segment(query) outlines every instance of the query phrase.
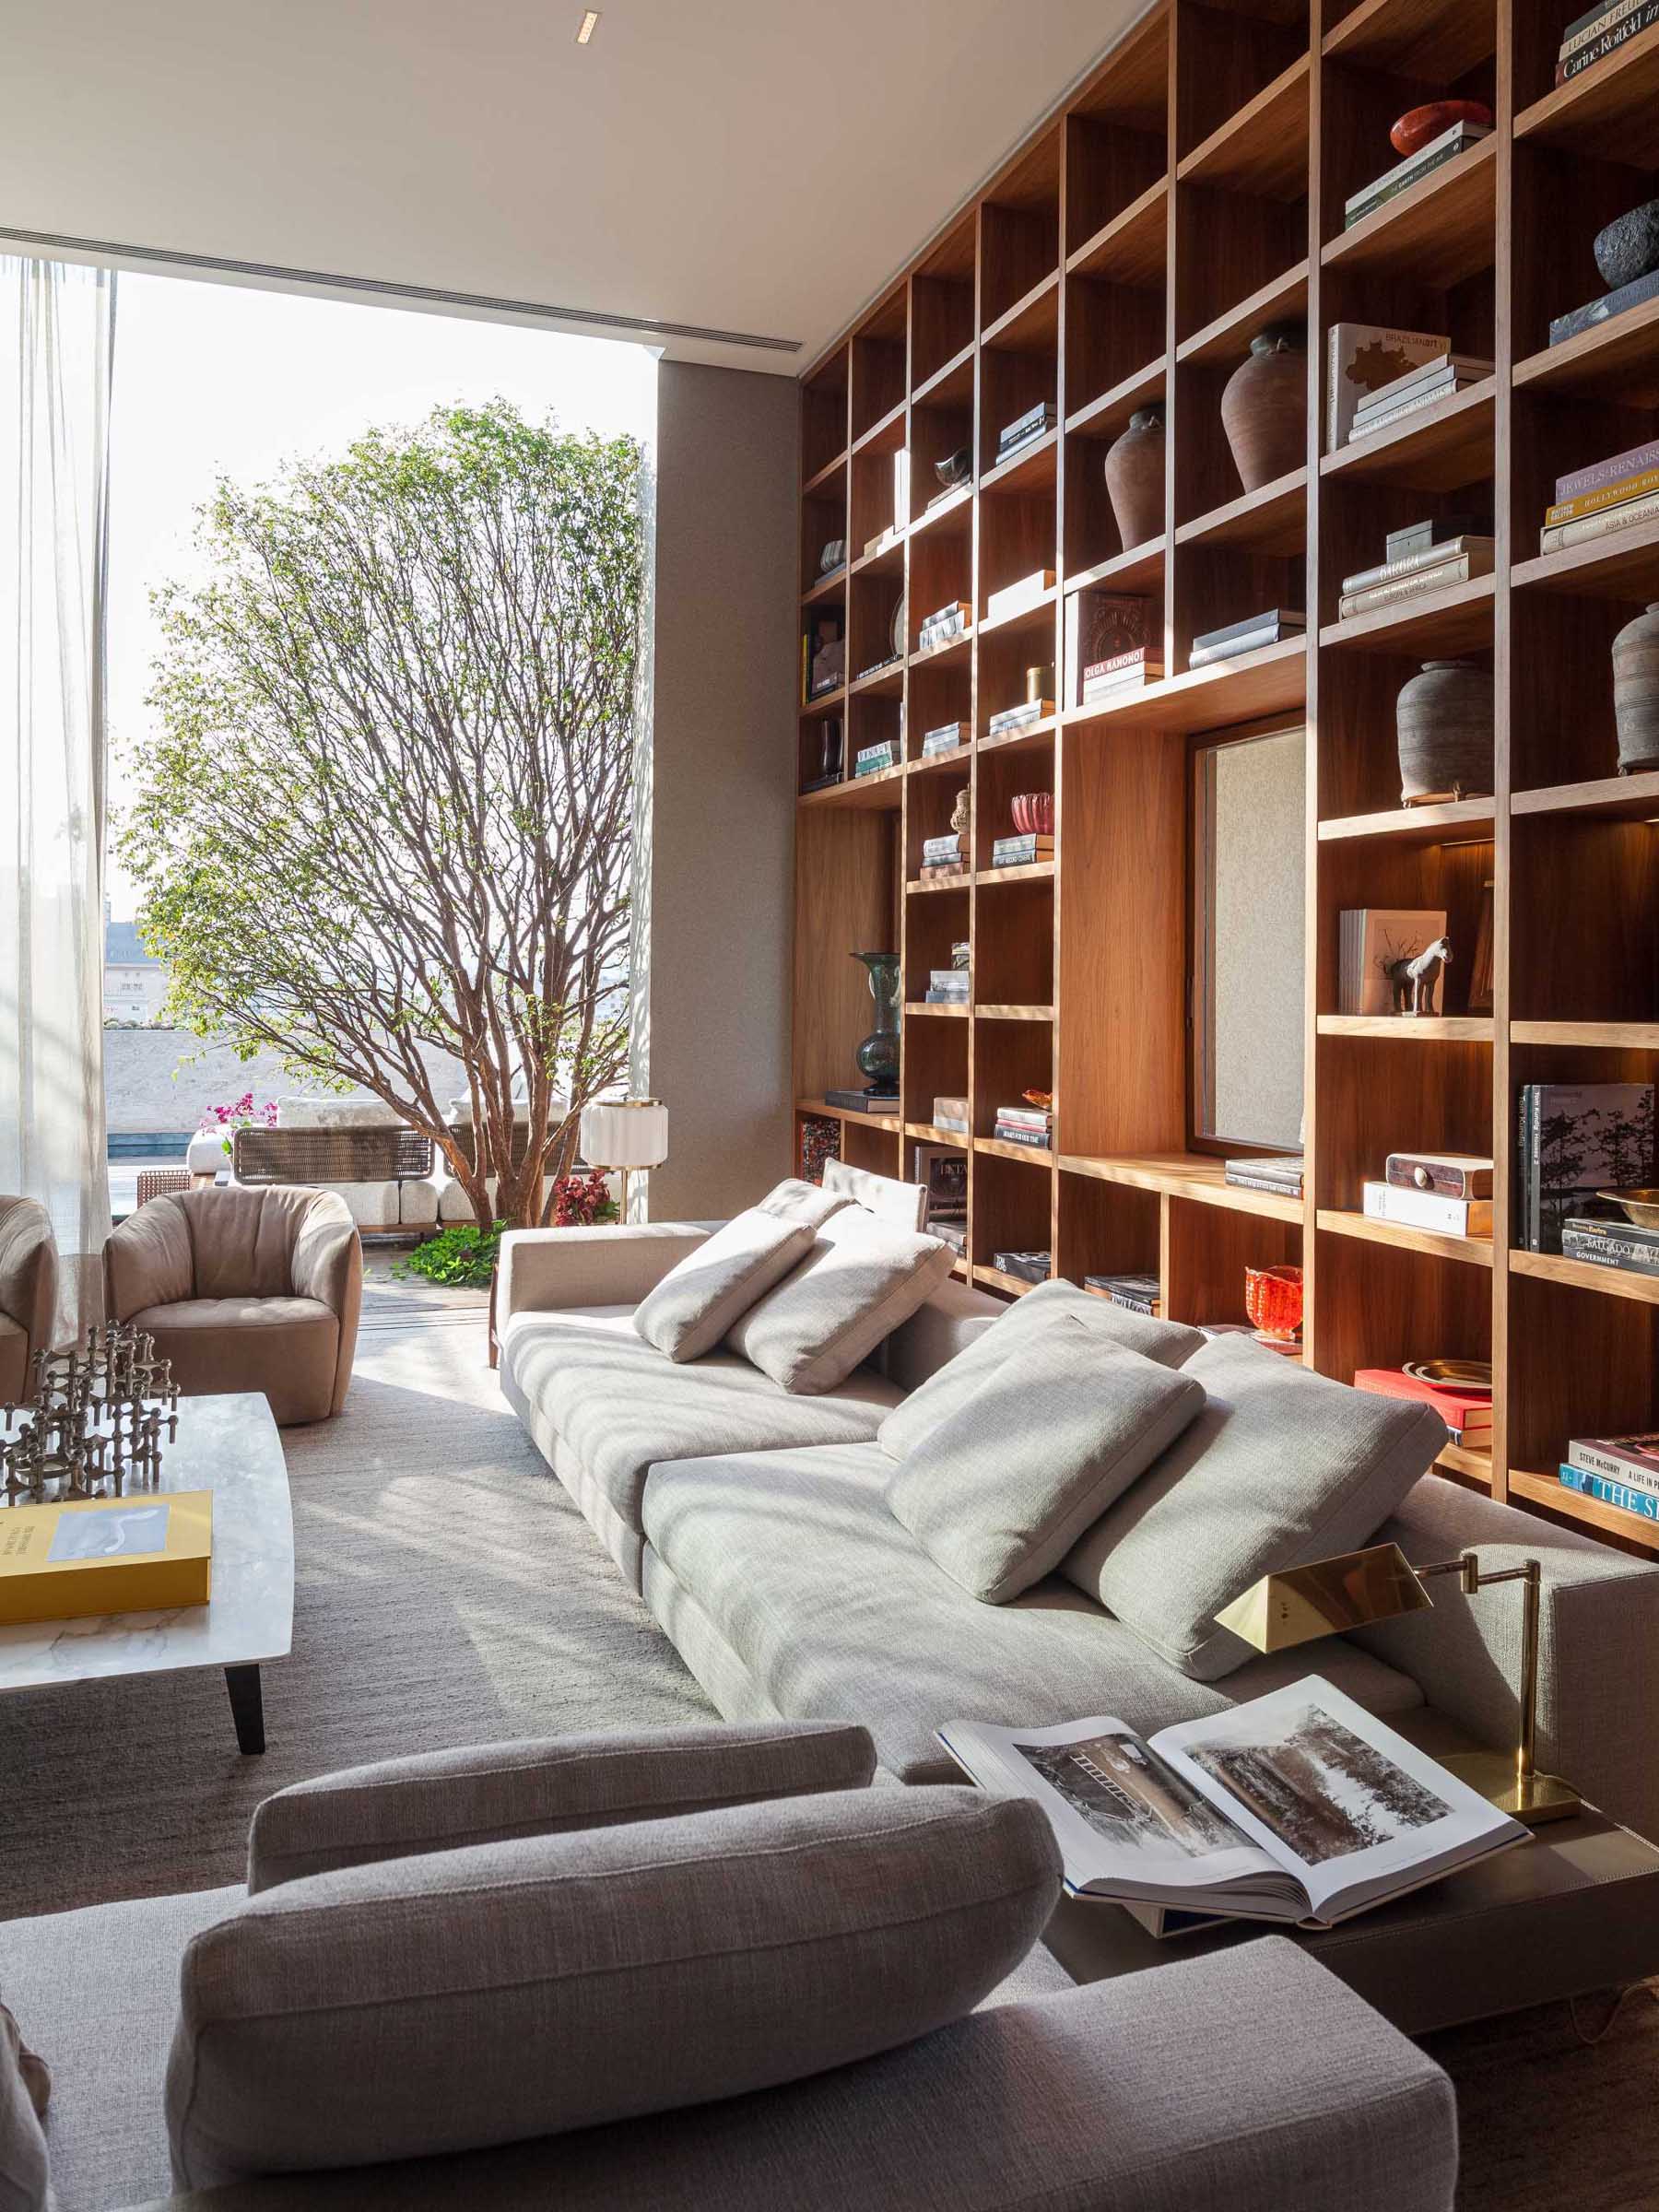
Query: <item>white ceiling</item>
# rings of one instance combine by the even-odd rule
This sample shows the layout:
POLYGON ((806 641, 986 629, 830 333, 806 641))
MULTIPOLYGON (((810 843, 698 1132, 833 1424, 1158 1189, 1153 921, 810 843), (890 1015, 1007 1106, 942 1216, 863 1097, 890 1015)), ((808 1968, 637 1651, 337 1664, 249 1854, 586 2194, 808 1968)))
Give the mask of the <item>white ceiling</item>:
POLYGON ((575 45, 578 0, 9 0, 0 66, 0 224, 7 232, 215 258, 800 342, 800 352, 762 352, 685 337, 665 340, 673 355, 796 374, 1140 9, 1145 0, 606 0, 591 45, 575 45))

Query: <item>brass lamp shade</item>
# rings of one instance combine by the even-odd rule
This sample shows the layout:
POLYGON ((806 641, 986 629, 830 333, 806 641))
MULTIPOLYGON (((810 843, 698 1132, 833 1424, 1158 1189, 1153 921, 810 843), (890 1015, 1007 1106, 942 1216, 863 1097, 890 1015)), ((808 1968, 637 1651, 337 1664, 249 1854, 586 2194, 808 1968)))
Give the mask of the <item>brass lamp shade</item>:
POLYGON ((1265 1575, 1216 1616, 1217 1623, 1263 1653, 1274 1653, 1310 1641, 1430 1607, 1432 1601, 1418 1576, 1395 1544, 1387 1543, 1265 1575))

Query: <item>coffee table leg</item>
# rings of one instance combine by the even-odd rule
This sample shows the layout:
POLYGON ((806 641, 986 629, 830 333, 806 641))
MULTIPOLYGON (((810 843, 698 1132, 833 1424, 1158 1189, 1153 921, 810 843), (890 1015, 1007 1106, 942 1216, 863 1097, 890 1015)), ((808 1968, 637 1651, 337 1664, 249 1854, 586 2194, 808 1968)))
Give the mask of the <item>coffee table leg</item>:
POLYGON ((265 1747, 261 1677, 259 1665, 227 1666, 224 1672, 240 1751, 244 1755, 264 1754, 265 1747))

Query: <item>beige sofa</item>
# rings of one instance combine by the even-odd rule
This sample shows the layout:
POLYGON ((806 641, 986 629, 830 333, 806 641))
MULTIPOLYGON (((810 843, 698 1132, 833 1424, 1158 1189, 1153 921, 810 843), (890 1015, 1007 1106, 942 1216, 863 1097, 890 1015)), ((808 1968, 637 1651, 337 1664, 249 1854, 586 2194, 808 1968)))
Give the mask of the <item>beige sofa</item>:
POLYGON ((362 1260, 358 1230, 338 1194, 293 1187, 249 1188, 233 1185, 167 1194, 149 1201, 114 1229, 105 1247, 106 1311, 111 1318, 133 1323, 151 1334, 183 1394, 263 1392, 279 1426, 316 1421, 340 1412, 349 1388, 361 1299, 362 1260))
POLYGON ((0 1403, 21 1403, 31 1387, 34 1354, 52 1347, 58 1292, 58 1262, 54 1237, 47 1209, 33 1199, 0 1194, 0 1403))
MULTIPOLYGON (((1050 1576, 1007 1605, 984 1606, 940 1571, 885 1506, 891 1463, 873 1441, 885 1412, 1006 1309, 951 1283, 888 1339, 881 1356, 826 1397, 792 1397, 728 1351, 677 1367, 643 1342, 630 1324, 633 1306, 708 1230, 701 1224, 647 1224, 618 1230, 521 1232, 504 1238, 497 1299, 502 1389, 547 1461, 724 1715, 854 1719, 871 1727, 884 1768, 909 1783, 949 1779, 955 1772, 934 1733, 948 1718, 1038 1726, 1100 1711, 1145 1730, 1210 1713, 1317 1670, 1378 1714, 1439 1718, 1484 1743, 1515 1741, 1522 1616, 1503 1592, 1241 1666, 1216 1682, 1191 1679, 1061 1575, 1050 1576)), ((1428 1475, 1383 1530, 1416 1559, 1443 1559, 1473 1547, 1493 1566, 1537 1556, 1544 1569, 1538 1759, 1617 1819, 1659 1840, 1659 1569, 1428 1475)))

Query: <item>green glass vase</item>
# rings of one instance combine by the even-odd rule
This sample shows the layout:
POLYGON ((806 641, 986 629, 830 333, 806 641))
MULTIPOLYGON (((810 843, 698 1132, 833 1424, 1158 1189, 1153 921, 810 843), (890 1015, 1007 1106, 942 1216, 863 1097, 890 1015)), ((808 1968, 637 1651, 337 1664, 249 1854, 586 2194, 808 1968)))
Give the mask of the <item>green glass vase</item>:
POLYGON ((876 1010, 876 1025, 858 1045, 853 1057, 865 1080, 865 1093, 874 1096, 897 1096, 900 1062, 899 996, 899 955, 889 952, 861 952, 851 955, 865 966, 876 1010))

